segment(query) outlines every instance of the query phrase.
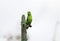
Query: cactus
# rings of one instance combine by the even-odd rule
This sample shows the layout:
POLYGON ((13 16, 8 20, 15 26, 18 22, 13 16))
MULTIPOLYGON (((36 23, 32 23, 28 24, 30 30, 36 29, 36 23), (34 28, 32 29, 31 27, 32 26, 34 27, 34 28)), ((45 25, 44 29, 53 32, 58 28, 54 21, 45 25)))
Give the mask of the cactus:
POLYGON ((25 15, 22 15, 21 22, 21 41, 27 41, 27 35, 26 26, 25 19, 25 15))

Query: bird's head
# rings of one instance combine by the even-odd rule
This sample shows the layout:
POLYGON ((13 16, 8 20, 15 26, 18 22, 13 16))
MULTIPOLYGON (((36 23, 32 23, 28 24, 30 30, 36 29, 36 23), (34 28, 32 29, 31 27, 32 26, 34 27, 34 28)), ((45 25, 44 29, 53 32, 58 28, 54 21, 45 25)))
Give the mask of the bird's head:
POLYGON ((29 17, 31 14, 31 12, 30 11, 27 12, 28 14, 29 17))

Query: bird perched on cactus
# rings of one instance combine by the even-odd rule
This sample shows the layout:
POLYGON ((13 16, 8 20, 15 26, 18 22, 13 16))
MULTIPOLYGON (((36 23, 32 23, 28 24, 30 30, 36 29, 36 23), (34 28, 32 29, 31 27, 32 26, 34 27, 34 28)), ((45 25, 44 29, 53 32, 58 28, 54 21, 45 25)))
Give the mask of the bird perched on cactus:
POLYGON ((28 14, 26 22, 26 29, 29 29, 27 28, 32 27, 31 22, 32 24, 32 16, 30 11, 28 11, 27 14, 28 14))

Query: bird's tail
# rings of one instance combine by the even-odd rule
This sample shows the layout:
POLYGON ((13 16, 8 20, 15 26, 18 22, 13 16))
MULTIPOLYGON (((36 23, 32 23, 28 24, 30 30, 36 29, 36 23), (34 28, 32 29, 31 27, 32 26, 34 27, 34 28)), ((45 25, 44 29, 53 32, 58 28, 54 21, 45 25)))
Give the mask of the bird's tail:
POLYGON ((32 25, 29 25, 29 27, 32 27, 32 25))
POLYGON ((27 25, 26 29, 29 29, 27 28, 32 27, 32 25, 27 25))

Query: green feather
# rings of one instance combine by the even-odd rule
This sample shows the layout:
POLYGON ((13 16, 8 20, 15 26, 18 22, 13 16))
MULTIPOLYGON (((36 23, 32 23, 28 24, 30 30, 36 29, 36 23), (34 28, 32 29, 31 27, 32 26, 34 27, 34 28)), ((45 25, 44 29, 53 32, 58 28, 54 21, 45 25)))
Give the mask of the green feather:
MULTIPOLYGON (((30 11, 29 10, 26 22, 26 26, 27 24, 28 26, 31 25, 32 21, 32 16, 30 11)), ((29 27, 27 27, 27 28, 28 28, 29 27)))

